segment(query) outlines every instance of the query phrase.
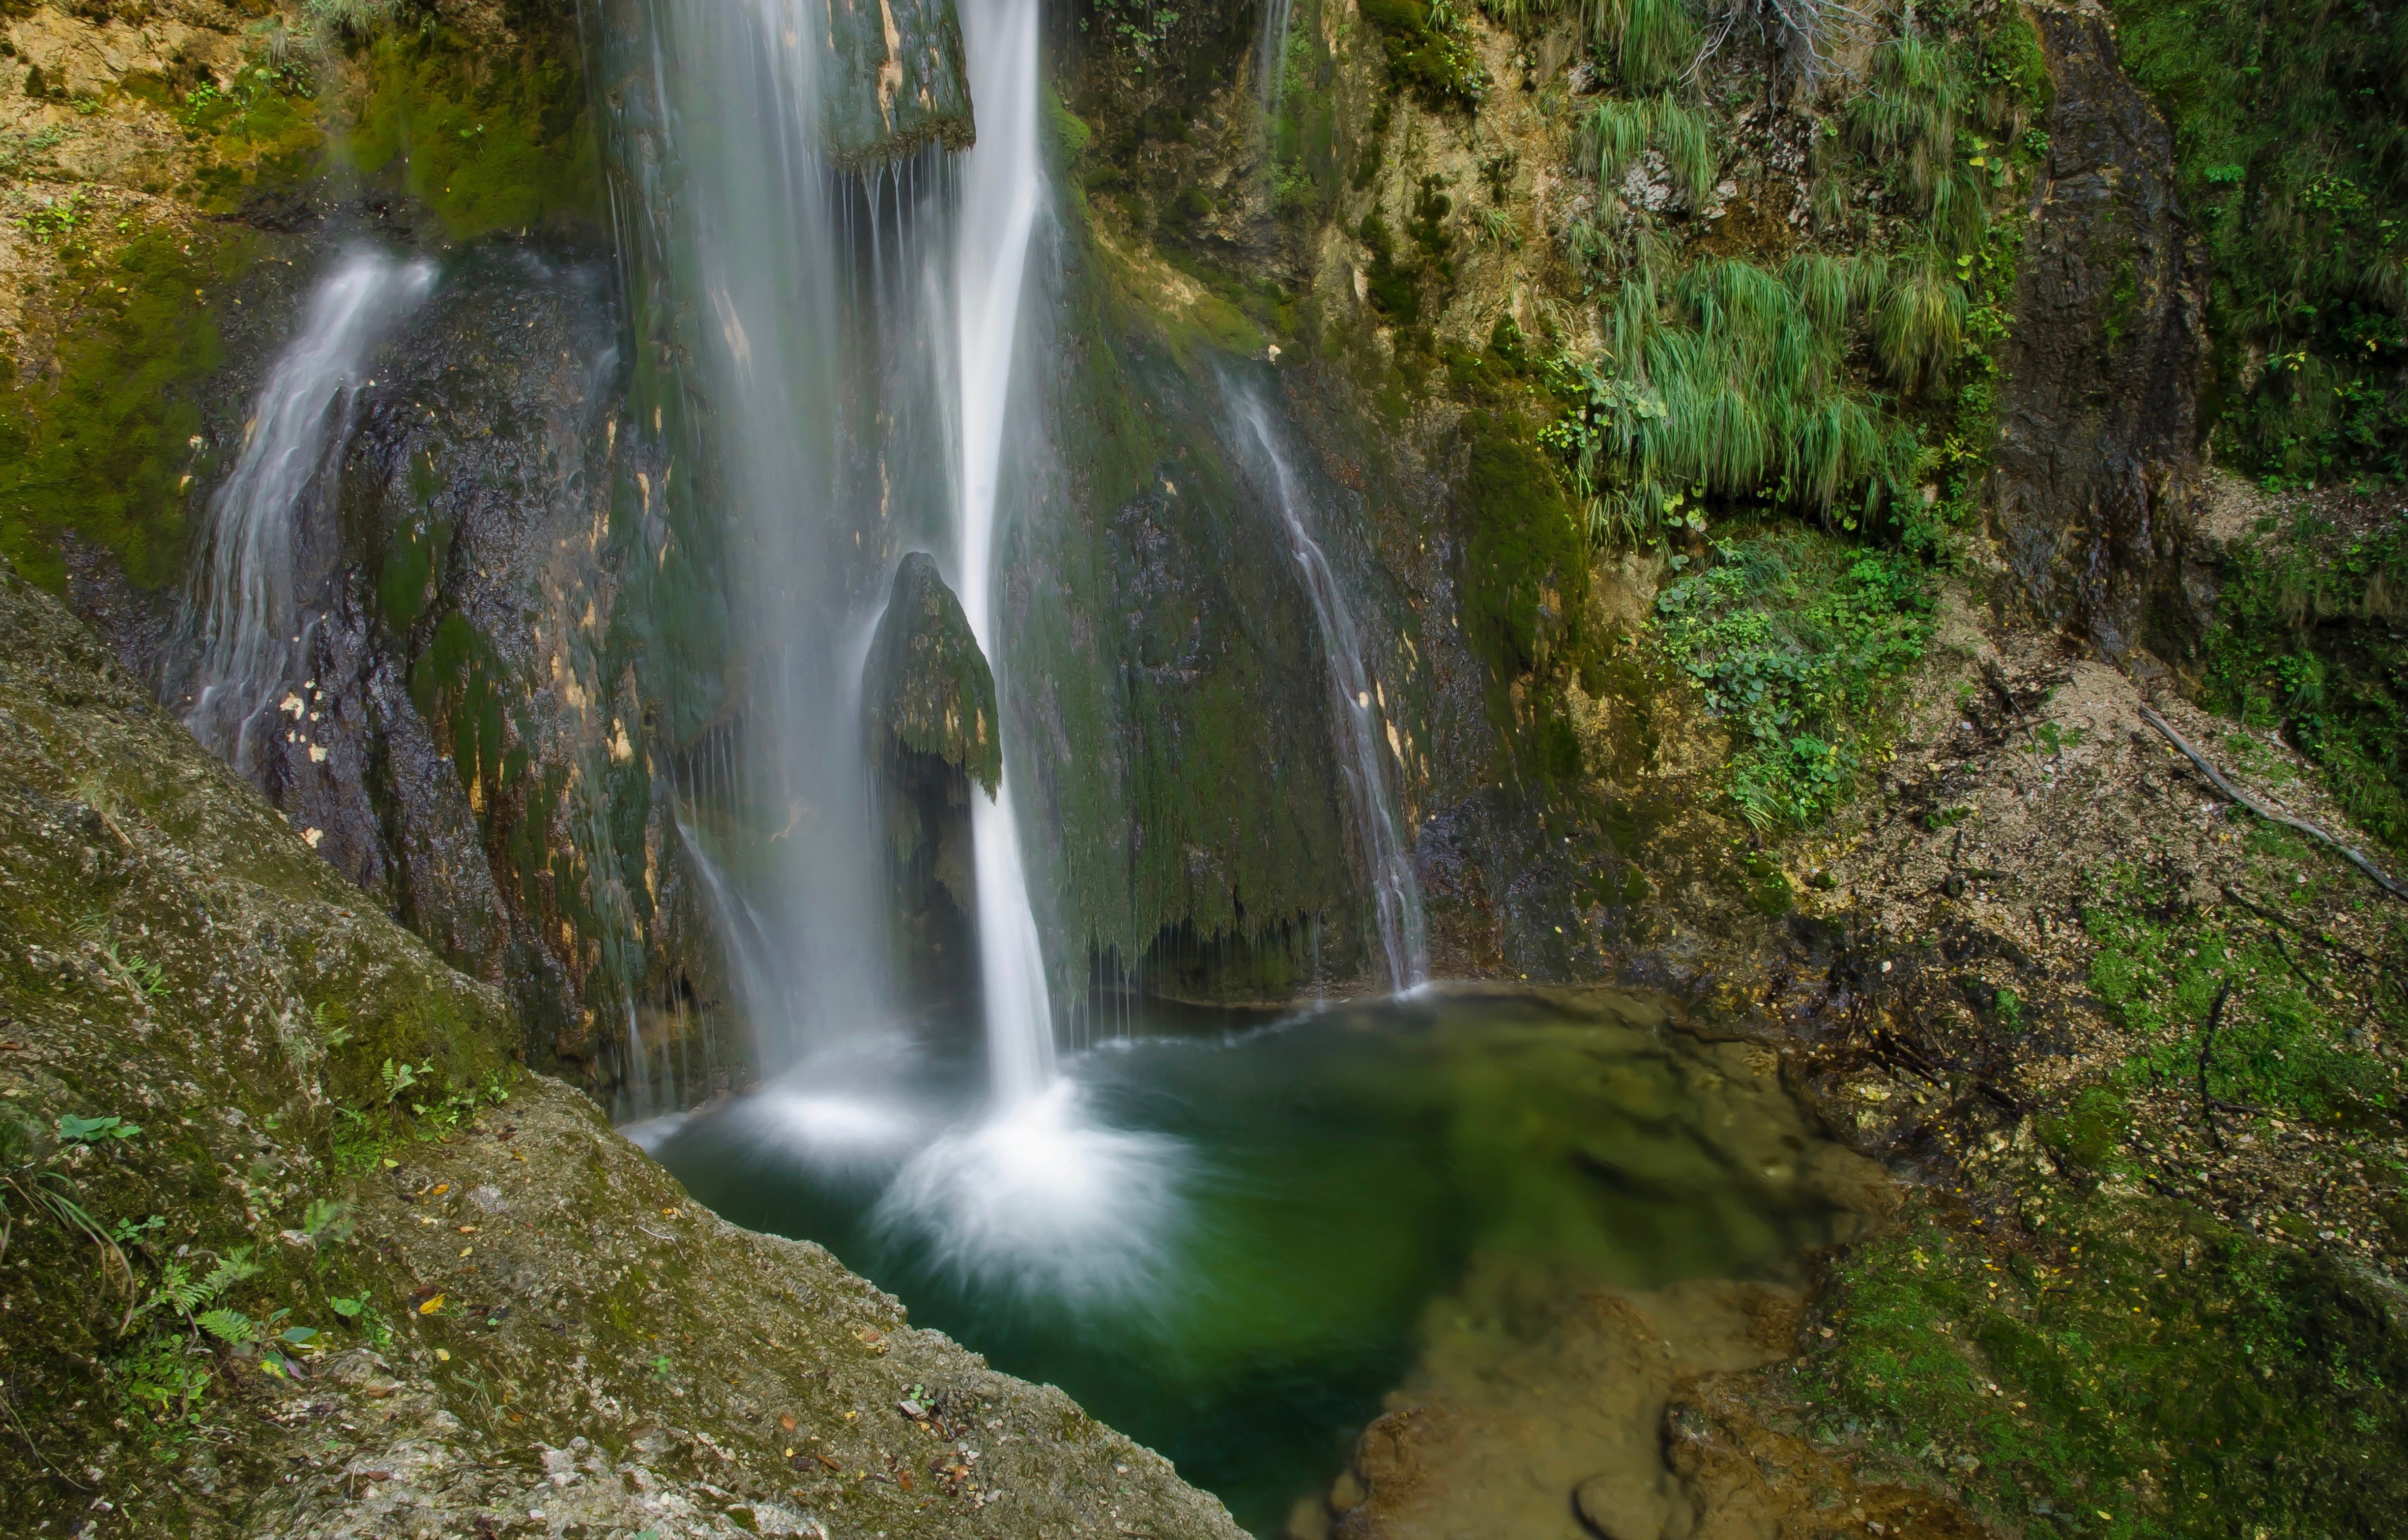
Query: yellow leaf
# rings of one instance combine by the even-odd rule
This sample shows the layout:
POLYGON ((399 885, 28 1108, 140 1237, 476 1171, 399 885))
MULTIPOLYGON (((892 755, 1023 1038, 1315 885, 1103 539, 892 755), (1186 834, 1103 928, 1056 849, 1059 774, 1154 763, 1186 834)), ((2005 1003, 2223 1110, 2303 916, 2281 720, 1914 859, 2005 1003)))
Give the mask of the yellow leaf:
POLYGON ((438 1293, 418 1306, 418 1313, 424 1315, 431 1315, 439 1311, 445 1302, 445 1295, 438 1293))

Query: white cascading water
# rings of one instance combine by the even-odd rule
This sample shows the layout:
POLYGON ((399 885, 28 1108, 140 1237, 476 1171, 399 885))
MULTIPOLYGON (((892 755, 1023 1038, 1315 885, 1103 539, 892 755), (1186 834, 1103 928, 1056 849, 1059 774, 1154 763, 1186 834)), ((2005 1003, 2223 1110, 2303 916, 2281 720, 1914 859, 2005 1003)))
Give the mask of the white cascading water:
MULTIPOLYGON (((1003 655, 994 622, 998 494, 1005 427, 1028 249, 1044 195, 1038 144, 1038 0, 965 0, 959 15, 980 134, 963 164, 954 264, 957 396, 956 440, 961 601, 971 630, 1003 690, 1003 655)), ((1050 995, 1018 835, 1009 769, 993 799, 971 798, 977 909, 991 1067, 996 1099, 1007 1106, 1039 1095, 1054 1080, 1055 1063, 1050 995)))
POLYGON ((1256 42, 1257 96, 1274 133, 1284 82, 1287 38, 1292 19, 1293 0, 1264 0, 1261 10, 1261 34, 1256 42))
POLYGON ((887 1029, 896 1013, 878 848, 860 722, 861 669, 895 550, 923 545, 942 533, 943 480, 919 468, 942 432, 924 337, 935 328, 924 295, 944 255, 936 175, 925 161, 851 177, 828 166, 820 141, 826 11, 818 0, 672 0, 653 11, 652 72, 682 182, 655 190, 674 223, 676 277, 704 323, 699 373, 725 498, 721 511, 738 568, 731 626, 747 655, 749 695, 727 827, 685 830, 690 852, 715 836, 726 872, 711 892, 767 1070, 788 1071, 848 1038, 887 1029))
POLYGON ((300 525, 311 496, 339 462, 370 356, 394 321, 423 299, 436 282, 435 265, 366 248, 343 252, 308 301, 301 331, 276 359, 257 397, 234 469, 210 498, 207 554, 180 625, 190 640, 183 655, 194 660, 182 720, 206 747, 247 776, 259 774, 262 730, 291 677, 300 639, 294 571, 300 525))
MULTIPOLYGON (((1079 1308, 1143 1306, 1168 1281, 1168 1242, 1181 1212, 1185 1151, 1173 1140, 1105 1128, 1085 1104, 1080 1085, 1057 1073, 1050 997, 1007 772, 995 798, 971 797, 977 904, 994 1110, 982 1125, 938 1138, 902 1168, 873 1216, 878 1230, 957 1278, 1079 1308)), ((1039 147, 1039 0, 962 0, 960 17, 979 138, 962 164, 953 279, 958 411, 955 424, 961 602, 1003 697, 1005 647, 995 619, 1003 452, 1028 251, 1046 197, 1039 147)))
POLYGON ((1347 751, 1341 764, 1354 805, 1357 833, 1372 890, 1375 921, 1392 992, 1403 992, 1429 982, 1426 935, 1422 906, 1383 743, 1380 699, 1363 658, 1362 644, 1328 559, 1309 528, 1307 497, 1282 448, 1267 408, 1254 389, 1228 386, 1237 412, 1268 463, 1273 501, 1321 634, 1337 715, 1347 751))

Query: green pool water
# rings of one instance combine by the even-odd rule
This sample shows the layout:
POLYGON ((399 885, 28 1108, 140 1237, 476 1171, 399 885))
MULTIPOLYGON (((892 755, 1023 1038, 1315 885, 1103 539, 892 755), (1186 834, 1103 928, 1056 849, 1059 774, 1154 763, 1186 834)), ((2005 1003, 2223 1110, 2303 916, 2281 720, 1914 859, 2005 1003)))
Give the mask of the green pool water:
POLYGON ((1413 1000, 1335 1007, 1273 1024, 1197 1021, 1073 1055, 1057 1101, 1025 1136, 982 1133, 981 1063, 960 1045, 833 1056, 723 1113, 654 1132, 648 1142, 699 1199, 739 1224, 816 1241, 905 1302, 915 1324, 945 1330, 1010 1374, 1063 1387, 1096 1417, 1167 1455, 1257 1533, 1273 1533, 1297 1499, 1326 1489, 1384 1394, 1408 1377, 1433 1331, 1514 1331, 1513 1321, 1474 1322, 1455 1292, 1470 1267, 1516 1269, 1563 1286, 1652 1289, 1696 1278, 1788 1281, 1804 1248, 1829 1243, 1846 1222, 1814 1173, 1830 1153, 1778 1086, 1770 1054, 1736 1043, 1706 1043, 1670 1027, 1655 1002, 1622 995, 1435 994, 1413 1000))

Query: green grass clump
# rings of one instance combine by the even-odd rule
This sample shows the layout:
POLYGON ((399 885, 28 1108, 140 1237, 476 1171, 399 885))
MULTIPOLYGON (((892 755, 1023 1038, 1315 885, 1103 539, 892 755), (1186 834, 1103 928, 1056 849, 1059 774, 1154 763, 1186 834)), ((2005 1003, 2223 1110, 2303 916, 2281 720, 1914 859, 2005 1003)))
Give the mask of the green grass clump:
POLYGON ((1823 1309, 1833 1336, 1810 1335, 1808 1354, 1788 1371, 1815 1435, 1964 1494, 1978 1517, 2023 1534, 2129 1536, 2386 1533, 2408 1493, 2408 1339, 2387 1308, 2333 1262, 2275 1246, 2174 1202, 2135 1202, 2065 1192, 2048 1222, 2055 1246, 2041 1251, 1942 1224, 1927 1206, 1900 1234, 1855 1247, 1836 1265, 1823 1309))
POLYGON ((1581 124, 1584 138, 1596 161, 1598 184, 1608 201, 1616 198, 1627 166, 1651 146, 1663 155, 1674 182, 1696 203, 1701 203, 1714 184, 1718 165, 1711 148, 1711 129, 1703 114, 1683 104, 1671 92, 1632 99, 1608 98, 1593 108, 1581 124))
POLYGON ((225 354, 208 296, 251 260, 254 243, 241 237, 162 231, 141 234, 104 257, 77 243, 65 252, 64 278, 83 292, 79 312, 60 341, 56 375, 20 385, 7 369, 0 385, 0 552, 23 576, 55 592, 64 587, 66 540, 108 553, 136 587, 161 590, 180 579, 185 554, 185 517, 191 482, 207 480, 191 441, 201 430, 201 401, 225 354))
POLYGON ((1825 816, 1852 787, 1870 745, 1871 728, 1905 674, 1921 657, 1933 624, 1930 580, 1915 561, 1893 552, 1846 547, 1801 527, 1771 524, 1744 537, 1716 541, 1713 564, 1674 580, 1657 599, 1657 636, 1679 668, 1702 689, 1708 709, 1731 726, 1737 739, 1730 768, 1733 799, 1750 822, 1760 828, 1812 825, 1825 816))
POLYGON ((2294 482, 2366 471, 2396 478, 2408 472, 2408 226, 2399 216, 2408 190, 2408 14, 2345 0, 2309 0, 2272 7, 2233 0, 2114 0, 2120 50, 2127 68, 2157 102, 2174 129, 2181 199, 2210 250, 2207 317, 2221 399, 2215 437, 2229 461, 2294 482))
MULTIPOLYGON (((1826 517, 1853 494, 1847 526, 1895 500, 1915 472, 1921 451, 1915 433, 1846 377, 1850 340, 1871 301, 1877 327, 1896 292, 1879 258, 1795 258, 1780 274, 1736 258, 1701 263, 1671 280, 1666 295, 1649 271, 1624 281, 1607 317, 1608 353, 1601 367, 1566 359, 1557 364, 1554 384, 1567 410, 1541 437, 1562 462, 1599 537, 1643 538, 1688 497, 1761 497, 1826 517)), ((1963 333, 1900 337, 1899 350, 1928 344, 1932 354, 1916 356, 1916 380, 1939 379, 1963 333)))
MULTIPOLYGON (((2274 727, 2318 765, 2326 788, 2363 829, 2396 852, 2408 853, 2408 648, 2401 634, 2408 613, 2408 524, 2399 520, 2362 538, 2346 538, 2312 513, 2300 513, 2277 544, 2238 542, 2227 557, 2218 596, 2218 625, 2207 640, 2204 702, 2261 730, 2274 727)), ((2261 540, 2280 529, 2260 528, 2261 540)))

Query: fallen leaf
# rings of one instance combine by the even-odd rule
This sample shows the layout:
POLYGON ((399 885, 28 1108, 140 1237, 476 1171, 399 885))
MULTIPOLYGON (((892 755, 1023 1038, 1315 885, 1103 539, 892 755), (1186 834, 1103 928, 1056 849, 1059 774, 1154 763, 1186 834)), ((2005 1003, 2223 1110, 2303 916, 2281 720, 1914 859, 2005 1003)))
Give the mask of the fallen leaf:
POLYGON ((437 1185, 431 1190, 431 1195, 436 1196, 441 1196, 449 1191, 451 1184, 447 1182, 437 1185))
POLYGON ((423 1315, 431 1315, 440 1311, 445 1300, 445 1294, 437 1293, 419 1305, 418 1312, 423 1315))
POLYGON ((779 1422, 781 1431, 788 1432, 795 1432, 798 1424, 796 1419, 792 1414, 781 1415, 779 1422))

